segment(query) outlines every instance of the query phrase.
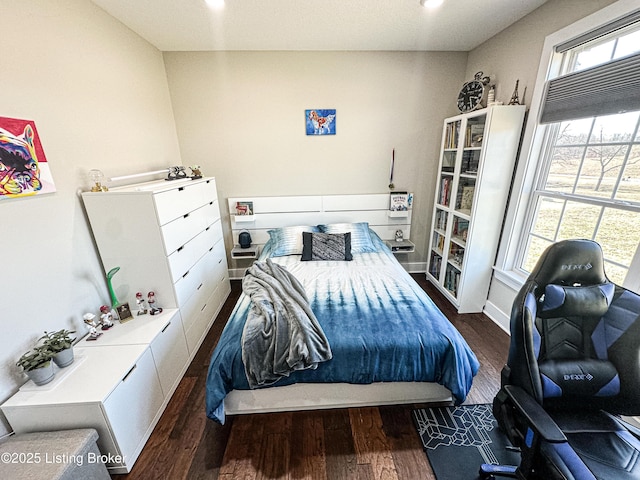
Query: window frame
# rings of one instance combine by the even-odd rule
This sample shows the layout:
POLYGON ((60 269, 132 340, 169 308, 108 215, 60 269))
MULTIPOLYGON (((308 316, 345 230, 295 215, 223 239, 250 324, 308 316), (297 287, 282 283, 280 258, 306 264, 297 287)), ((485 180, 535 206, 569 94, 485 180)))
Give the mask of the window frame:
MULTIPOLYGON (((544 152, 550 148, 549 126, 538 124, 544 97, 546 82, 560 75, 563 67, 563 53, 556 52, 556 47, 616 20, 636 10, 638 4, 631 0, 620 0, 546 37, 543 47, 522 144, 520 159, 515 175, 511 198, 505 218, 505 226, 494 272, 497 279, 514 290, 519 290, 529 274, 519 266, 526 248, 528 231, 532 217, 531 210, 536 208, 536 190, 542 178, 546 178, 546 172, 540 172, 541 162, 544 162, 544 152)), ((631 262, 624 286, 631 290, 640 291, 640 247, 631 262)))

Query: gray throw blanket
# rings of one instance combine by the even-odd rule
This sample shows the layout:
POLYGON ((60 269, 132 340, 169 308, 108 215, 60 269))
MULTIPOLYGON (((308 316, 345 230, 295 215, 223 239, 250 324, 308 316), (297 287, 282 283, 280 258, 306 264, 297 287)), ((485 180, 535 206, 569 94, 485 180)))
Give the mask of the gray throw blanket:
POLYGON ((295 370, 315 369, 319 363, 333 358, 331 349, 323 331, 310 307, 304 289, 298 280, 283 267, 267 259, 266 262, 255 262, 246 272, 242 282, 244 293, 249 296, 252 302, 243 331, 242 340, 242 357, 249 386, 253 388, 270 385, 295 370))

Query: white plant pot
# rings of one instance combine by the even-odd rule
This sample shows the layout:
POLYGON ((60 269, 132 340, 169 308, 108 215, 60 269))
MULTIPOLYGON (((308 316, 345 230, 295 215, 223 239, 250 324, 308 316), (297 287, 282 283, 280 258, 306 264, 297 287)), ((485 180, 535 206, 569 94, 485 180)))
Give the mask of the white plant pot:
POLYGON ((59 352, 54 355, 53 360, 59 368, 63 368, 71 364, 74 360, 74 356, 73 347, 66 349, 59 352))
POLYGON ((54 379, 55 373, 53 368, 53 364, 50 360, 45 366, 28 371, 26 373, 33 382, 37 385, 43 385, 48 383, 54 379))

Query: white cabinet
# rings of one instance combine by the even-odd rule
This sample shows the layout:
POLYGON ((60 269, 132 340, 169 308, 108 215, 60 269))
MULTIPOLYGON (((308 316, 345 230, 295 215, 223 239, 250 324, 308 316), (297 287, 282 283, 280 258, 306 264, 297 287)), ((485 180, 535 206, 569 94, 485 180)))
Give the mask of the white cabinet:
POLYGON ((93 427, 99 432, 98 447, 107 460, 107 466, 112 473, 128 473, 156 424, 168 399, 164 398, 152 353, 147 344, 99 346, 90 348, 75 347, 76 358, 73 364, 58 373, 52 382, 43 386, 35 386, 30 380, 12 397, 1 406, 3 412, 16 433, 93 427))
POLYGON ((204 178, 196 180, 189 179, 169 181, 164 180, 113 188, 107 192, 85 192, 82 197, 105 271, 120 267, 113 279, 113 285, 119 301, 135 305, 135 295, 139 290, 145 297, 149 291, 154 291, 161 308, 179 308, 190 359, 195 354, 230 291, 230 287, 215 178, 204 178))
POLYGON ((525 114, 525 106, 493 106, 480 110, 446 119, 444 123, 432 220, 428 261, 427 278, 438 287, 457 308, 459 313, 481 312, 486 301, 518 148, 525 114))
POLYGON ((52 383, 38 387, 29 381, 1 407, 12 427, 17 433, 50 430, 92 427, 99 432, 98 448, 109 459, 107 466, 112 473, 128 473, 132 467, 229 293, 230 285, 220 219, 215 179, 159 181, 115 188, 107 192, 85 192, 82 197, 105 271, 121 267, 112 280, 118 301, 130 303, 134 318, 125 323, 118 322, 95 341, 82 340, 76 346, 76 361, 70 366, 58 372, 52 383), (163 312, 158 315, 136 315, 135 294, 139 291, 145 295, 153 290, 163 312))

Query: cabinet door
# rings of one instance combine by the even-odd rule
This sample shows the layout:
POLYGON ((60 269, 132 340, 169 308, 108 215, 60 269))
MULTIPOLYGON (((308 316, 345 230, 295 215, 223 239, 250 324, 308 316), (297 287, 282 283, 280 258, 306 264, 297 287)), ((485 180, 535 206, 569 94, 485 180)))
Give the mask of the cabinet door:
POLYGON ((163 393, 165 397, 171 394, 181 375, 188 360, 189 355, 180 316, 177 312, 172 318, 167 321, 165 326, 151 344, 151 348, 163 393))
MULTIPOLYGON (((120 450, 126 459, 127 463, 133 464, 150 432, 150 428, 163 403, 163 395, 151 352, 148 348, 126 374, 104 402, 104 407, 120 450)), ((100 371, 96 371, 96 375, 100 375, 100 371)))

